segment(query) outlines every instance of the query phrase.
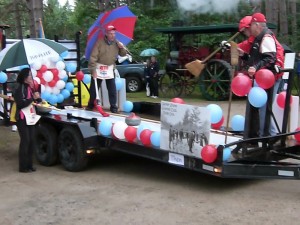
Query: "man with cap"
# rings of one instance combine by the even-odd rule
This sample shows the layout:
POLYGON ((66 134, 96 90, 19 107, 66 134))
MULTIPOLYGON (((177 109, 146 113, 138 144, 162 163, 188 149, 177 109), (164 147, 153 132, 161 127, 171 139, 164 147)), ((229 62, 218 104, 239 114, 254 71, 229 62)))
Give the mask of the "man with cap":
MULTIPOLYGON (((271 123, 272 104, 278 89, 280 83, 280 79, 282 74, 277 74, 275 66, 276 64, 282 67, 283 65, 283 58, 284 52, 282 47, 277 40, 275 36, 267 27, 266 23, 266 19, 264 15, 260 13, 254 13, 252 16, 250 28, 250 34, 255 37, 249 52, 248 59, 248 72, 249 76, 255 78, 255 74, 258 70, 263 69, 268 69, 273 72, 276 80, 274 86, 266 91, 268 95, 268 100, 264 107, 259 108, 259 127, 258 136, 264 136, 274 135, 278 132, 273 121, 271 123)), ((246 120, 245 128, 246 138, 247 136, 247 122, 246 120)), ((256 123, 253 119, 251 123, 256 123)), ((258 84, 254 83, 255 87, 258 84)))
MULTIPOLYGON (((97 41, 92 51, 89 62, 88 67, 91 73, 93 78, 97 78, 98 87, 100 87, 102 80, 105 80, 108 92, 110 105, 110 111, 114 113, 118 112, 118 108, 116 104, 117 100, 117 93, 115 84, 114 73, 114 68, 118 55, 125 56, 127 52, 124 46, 121 42, 117 41, 115 35, 116 29, 113 25, 108 25, 105 29, 105 36, 97 41)), ((90 97, 87 108, 91 110, 94 108, 94 104, 96 97, 95 82, 92 78, 90 88, 90 97)))

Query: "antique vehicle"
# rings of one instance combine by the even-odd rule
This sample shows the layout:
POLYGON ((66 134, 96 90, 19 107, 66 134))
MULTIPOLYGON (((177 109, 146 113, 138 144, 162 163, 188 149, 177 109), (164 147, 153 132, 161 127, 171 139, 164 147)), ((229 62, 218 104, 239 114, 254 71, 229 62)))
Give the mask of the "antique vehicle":
MULTIPOLYGON (((220 47, 220 43, 224 40, 228 40, 233 34, 238 32, 238 24, 224 24, 220 25, 185 26, 183 26, 156 28, 155 31, 168 35, 169 49, 170 50, 169 59, 166 64, 166 71, 165 75, 161 77, 160 86, 161 96, 172 97, 191 94, 198 85, 201 93, 205 99, 214 101, 223 100, 227 100, 229 95, 230 81, 231 67, 229 63, 230 59, 230 52, 224 48, 220 47), (206 62, 206 66, 199 76, 192 75, 184 66, 195 59, 201 60, 206 62), (214 41, 214 46, 207 46, 207 37, 214 41)), ((272 24, 268 24, 268 27, 272 29, 276 26, 272 24)), ((238 37, 234 39, 237 42, 242 39, 238 37)))

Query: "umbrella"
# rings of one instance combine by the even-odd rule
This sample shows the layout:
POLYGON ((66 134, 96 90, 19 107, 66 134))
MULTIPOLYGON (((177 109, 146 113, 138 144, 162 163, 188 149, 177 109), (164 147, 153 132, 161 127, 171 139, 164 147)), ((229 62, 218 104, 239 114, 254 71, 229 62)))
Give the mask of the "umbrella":
POLYGON ((91 53, 94 46, 96 42, 99 38, 103 38, 105 34, 105 28, 109 25, 113 25, 116 29, 116 39, 126 45, 132 40, 135 23, 137 18, 129 9, 127 6, 122 6, 107 12, 100 14, 94 24, 90 27, 88 31, 88 35, 86 49, 85 53, 86 59, 89 59, 91 53))
POLYGON ((0 53, 0 71, 18 66, 26 65, 30 65, 35 62, 44 59, 48 59, 59 56, 62 52, 68 51, 68 49, 59 43, 48 39, 41 39, 37 38, 35 39, 24 39, 19 41, 4 49, 0 53))
POLYGON ((159 54, 159 51, 155 49, 151 48, 143 50, 140 54, 140 56, 154 56, 159 54))

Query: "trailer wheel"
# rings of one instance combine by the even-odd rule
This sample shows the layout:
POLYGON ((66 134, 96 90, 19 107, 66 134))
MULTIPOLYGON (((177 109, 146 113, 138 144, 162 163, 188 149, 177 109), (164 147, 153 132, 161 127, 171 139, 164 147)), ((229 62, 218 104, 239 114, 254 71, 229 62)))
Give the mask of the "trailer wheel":
POLYGON ((223 60, 215 59, 213 59, 208 62, 204 70, 202 72, 201 71, 199 84, 201 93, 206 100, 215 101, 219 101, 228 99, 230 88, 230 77, 231 69, 230 64, 223 60))
POLYGON ((37 128, 36 130, 35 141, 35 155, 38 162, 42 165, 47 166, 51 166, 57 163, 58 159, 57 144, 57 133, 54 127, 50 125, 41 123, 37 128))
POLYGON ((82 170, 86 167, 88 162, 88 158, 84 150, 83 145, 83 139, 79 131, 76 129, 72 127, 65 127, 60 133, 58 139, 58 145, 59 157, 62 164, 66 170, 73 172, 81 171, 82 170))

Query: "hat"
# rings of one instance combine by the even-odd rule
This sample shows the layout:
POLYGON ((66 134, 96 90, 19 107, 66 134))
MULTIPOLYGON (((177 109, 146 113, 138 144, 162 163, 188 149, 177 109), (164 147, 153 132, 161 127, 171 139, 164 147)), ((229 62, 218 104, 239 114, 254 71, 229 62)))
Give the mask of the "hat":
POLYGON ((105 29, 106 29, 106 31, 116 30, 116 28, 112 25, 107 25, 105 29))
POLYGON ((253 22, 260 22, 264 23, 267 22, 265 16, 261 13, 254 13, 252 16, 251 24, 253 22))
POLYGON ((249 28, 251 24, 252 16, 246 16, 242 18, 239 23, 239 31, 240 31, 245 28, 249 28))

